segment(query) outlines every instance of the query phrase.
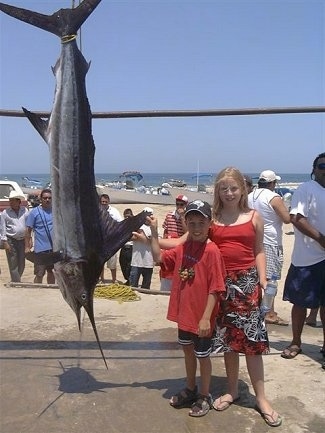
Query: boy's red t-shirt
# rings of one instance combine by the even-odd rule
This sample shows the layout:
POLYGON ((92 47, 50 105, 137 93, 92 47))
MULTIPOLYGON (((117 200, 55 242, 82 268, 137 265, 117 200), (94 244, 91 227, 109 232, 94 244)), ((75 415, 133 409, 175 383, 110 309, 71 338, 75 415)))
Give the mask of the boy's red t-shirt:
POLYGON ((225 286, 224 282, 225 274, 225 269, 222 257, 218 248, 213 242, 208 241, 203 244, 199 242, 188 241, 182 245, 170 250, 166 250, 162 252, 162 262, 167 270, 173 273, 172 285, 167 315, 167 319, 178 323, 178 329, 198 334, 198 324, 201 319, 207 304, 208 294, 213 293, 217 295, 217 302, 211 317, 211 333, 214 328, 220 300, 220 294, 225 291, 225 286), (194 278, 182 281, 179 274, 179 270, 184 264, 184 252, 187 256, 188 247, 191 242, 191 252, 200 250, 200 257, 198 261, 188 262, 188 265, 193 267, 195 272, 194 278))

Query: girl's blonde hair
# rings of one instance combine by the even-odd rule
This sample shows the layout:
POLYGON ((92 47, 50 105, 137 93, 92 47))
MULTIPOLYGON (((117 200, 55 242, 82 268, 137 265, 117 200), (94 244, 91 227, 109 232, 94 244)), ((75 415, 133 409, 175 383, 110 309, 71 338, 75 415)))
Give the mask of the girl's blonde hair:
POLYGON ((248 196, 244 177, 242 173, 236 168, 232 167, 226 167, 217 174, 214 185, 214 200, 212 208, 213 214, 213 218, 216 219, 220 213, 223 206, 222 202, 220 198, 220 183, 228 178, 232 178, 238 185, 241 191, 241 197, 238 205, 240 210, 241 211, 245 212, 249 211, 248 200, 248 196))

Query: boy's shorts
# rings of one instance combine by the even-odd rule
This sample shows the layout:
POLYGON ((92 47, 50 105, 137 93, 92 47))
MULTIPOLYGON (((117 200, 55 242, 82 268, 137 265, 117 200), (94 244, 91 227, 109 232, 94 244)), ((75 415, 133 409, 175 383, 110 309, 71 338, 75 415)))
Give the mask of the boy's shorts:
POLYGON ((194 344, 194 353, 197 358, 203 358, 207 357, 211 354, 212 346, 212 341, 211 337, 199 337, 197 334, 179 329, 178 330, 178 343, 183 346, 194 344))
POLYGON ((297 267, 291 264, 285 282, 283 296, 283 300, 288 301, 295 305, 305 308, 317 308, 320 306, 325 306, 325 260, 313 265, 302 267, 297 267))
POLYGON ((118 253, 114 254, 106 263, 107 263, 107 268, 112 270, 117 268, 117 263, 118 253))

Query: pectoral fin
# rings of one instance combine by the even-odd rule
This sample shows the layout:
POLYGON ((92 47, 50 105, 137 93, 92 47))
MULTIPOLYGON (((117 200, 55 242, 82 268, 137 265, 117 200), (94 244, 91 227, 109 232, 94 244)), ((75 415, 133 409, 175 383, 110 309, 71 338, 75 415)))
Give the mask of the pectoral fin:
POLYGON ((38 115, 29 111, 23 107, 22 108, 26 116, 32 124, 42 137, 47 144, 48 142, 47 136, 48 124, 48 120, 45 120, 38 115))

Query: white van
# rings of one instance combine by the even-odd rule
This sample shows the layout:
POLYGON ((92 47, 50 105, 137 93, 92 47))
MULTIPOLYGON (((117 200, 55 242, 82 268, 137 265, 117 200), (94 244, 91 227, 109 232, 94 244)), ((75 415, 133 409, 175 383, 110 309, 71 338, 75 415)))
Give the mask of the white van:
POLYGON ((22 200, 21 204, 26 207, 28 207, 28 203, 27 199, 26 194, 24 194, 21 188, 17 182, 8 180, 0 180, 0 212, 1 212, 5 209, 10 207, 9 200, 8 198, 11 191, 15 191, 20 194, 20 195, 25 197, 25 200, 22 200))

